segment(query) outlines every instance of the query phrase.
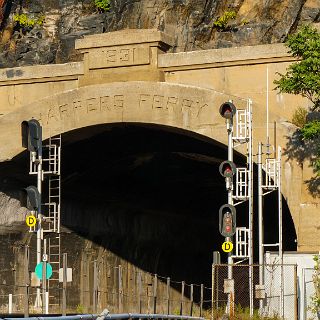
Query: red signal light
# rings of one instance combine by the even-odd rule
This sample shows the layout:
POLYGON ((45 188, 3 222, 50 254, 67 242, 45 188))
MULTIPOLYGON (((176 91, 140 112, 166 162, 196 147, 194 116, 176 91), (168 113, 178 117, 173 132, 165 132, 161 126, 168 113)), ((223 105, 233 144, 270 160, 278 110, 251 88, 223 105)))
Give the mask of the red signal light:
POLYGON ((229 102, 224 102, 220 107, 219 112, 221 116, 227 119, 232 119, 236 112, 236 108, 233 103, 229 102))
POLYGON ((226 166, 224 171, 225 175, 228 174, 232 173, 232 170, 230 166, 226 166))
POLYGON ((231 237, 235 234, 236 230, 236 211, 235 207, 229 204, 224 204, 226 205, 221 206, 219 210, 219 230, 221 234, 225 237, 231 237))
POLYGON ((219 171, 222 176, 226 178, 229 178, 233 176, 236 172, 236 168, 235 164, 231 161, 226 160, 221 163, 219 167, 219 171))

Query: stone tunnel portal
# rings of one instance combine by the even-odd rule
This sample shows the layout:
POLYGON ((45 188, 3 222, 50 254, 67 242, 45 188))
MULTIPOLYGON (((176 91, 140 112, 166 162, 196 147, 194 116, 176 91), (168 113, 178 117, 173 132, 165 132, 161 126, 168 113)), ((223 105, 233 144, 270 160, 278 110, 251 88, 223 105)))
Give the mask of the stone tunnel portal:
MULTIPOLYGON (((115 123, 92 126, 67 132, 62 135, 63 146, 62 157, 62 251, 68 252, 68 259, 75 270, 75 281, 81 282, 83 268, 79 260, 89 248, 95 250, 90 259, 94 261, 101 252, 107 252, 110 264, 118 265, 120 259, 142 270, 187 283, 211 285, 212 251, 220 251, 223 239, 218 230, 218 208, 228 200, 224 180, 218 172, 219 165, 227 156, 227 148, 222 144, 193 132, 166 126, 137 123, 115 123)), ((28 176, 28 153, 24 152, 11 161, 21 175, 13 177, 19 182, 14 188, 22 188, 34 183, 34 177, 28 176)), ((270 196, 265 203, 266 241, 275 241, 276 200, 270 196)), ((288 207, 284 207, 284 250, 296 250, 296 233, 288 207)), ((237 226, 247 225, 247 205, 238 205, 237 210, 237 226)), ((242 165, 246 162, 242 155, 235 154, 234 160, 237 165, 242 165)), ((255 232, 255 259, 257 262, 257 235, 255 232)), ((9 181, 9 168, 1 171, 9 181)), ((70 300, 75 299, 74 306, 79 303, 75 294, 70 295, 70 300)), ((31 250, 35 251, 35 238, 31 242, 31 250)), ((222 262, 226 262, 226 256, 222 255, 222 262)), ((257 226, 255 218, 255 231, 257 226)))

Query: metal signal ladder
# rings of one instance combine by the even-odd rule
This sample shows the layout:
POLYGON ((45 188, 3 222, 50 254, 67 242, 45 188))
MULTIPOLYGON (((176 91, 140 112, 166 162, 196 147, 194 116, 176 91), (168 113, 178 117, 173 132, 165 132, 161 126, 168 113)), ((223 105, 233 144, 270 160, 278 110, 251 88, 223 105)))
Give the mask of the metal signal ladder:
POLYGON ((43 174, 48 175, 48 202, 45 203, 47 213, 43 218, 44 221, 43 226, 43 232, 48 234, 47 238, 48 240, 48 261, 52 267, 52 277, 48 280, 49 302, 49 306, 57 312, 59 308, 59 270, 61 266, 61 260, 60 262, 61 252, 60 221, 61 186, 61 135, 49 138, 49 143, 46 147, 48 151, 47 152, 48 157, 44 161, 46 170, 43 174))
MULTIPOLYGON (((235 148, 246 143, 247 151, 247 163, 245 167, 240 167, 236 168, 235 182, 234 189, 235 191, 232 196, 235 206, 247 201, 252 201, 252 192, 251 187, 252 181, 252 170, 253 166, 252 159, 252 109, 251 100, 247 100, 247 105, 245 109, 237 109, 235 116, 235 130, 232 138, 234 143, 233 147, 235 148)), ((236 246, 235 250, 236 254, 232 258, 239 259, 244 259, 250 258, 251 251, 250 248, 250 229, 252 229, 252 225, 250 226, 251 217, 249 220, 249 227, 236 227, 236 240, 235 242, 236 246)))

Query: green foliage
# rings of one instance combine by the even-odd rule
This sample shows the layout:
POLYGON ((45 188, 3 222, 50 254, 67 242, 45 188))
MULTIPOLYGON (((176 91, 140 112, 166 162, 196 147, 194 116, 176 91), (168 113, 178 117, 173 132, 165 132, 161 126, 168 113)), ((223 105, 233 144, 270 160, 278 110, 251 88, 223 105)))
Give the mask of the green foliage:
POLYGON ((308 111, 304 108, 300 107, 298 107, 294 113, 292 119, 292 123, 296 125, 297 127, 302 128, 303 128, 305 124, 306 124, 308 111))
POLYGON ((311 297, 311 305, 309 308, 314 314, 318 314, 316 313, 320 312, 320 265, 319 267, 320 259, 320 255, 316 255, 313 259, 315 261, 313 278, 313 282, 315 290, 314 296, 313 294, 311 297))
MULTIPOLYGON (((306 25, 301 28, 297 33, 289 36, 286 45, 290 50, 289 52, 300 61, 292 63, 287 69, 286 74, 280 74, 280 79, 273 81, 277 88, 280 92, 299 95, 305 97, 311 101, 313 105, 310 109, 311 112, 320 112, 320 34, 316 28, 306 25)), ((320 136, 320 120, 305 121, 306 117, 303 112, 299 111, 294 114, 293 122, 302 129, 300 129, 303 139, 313 141, 317 143, 316 141, 320 136)), ((320 174, 320 146, 317 145, 316 158, 311 160, 316 172, 320 174)))
POLYGON ((301 60, 294 63, 289 66, 285 75, 278 73, 280 75, 280 79, 274 81, 276 87, 280 92, 301 95, 309 99, 313 104, 312 110, 315 111, 320 109, 320 33, 314 28, 308 25, 303 27, 295 34, 289 36, 286 44, 290 49, 289 53, 301 60))
MULTIPOLYGON (((239 304, 236 304, 234 308, 234 319, 241 320, 280 320, 280 318, 278 315, 274 315, 269 317, 260 316, 259 314, 259 310, 254 308, 253 312, 253 316, 250 316, 250 311, 249 307, 243 307, 239 304)), ((211 310, 208 310, 208 311, 207 315, 205 312, 204 316, 206 320, 207 319, 211 318, 211 314, 213 315, 212 319, 221 319, 224 314, 225 314, 226 306, 220 306, 219 308, 211 310)))
POLYGON ((109 11, 110 9, 110 0, 94 0, 94 1, 96 8, 97 8, 102 11, 109 11))
POLYGON ((243 26, 249 23, 250 22, 246 19, 245 19, 241 21, 241 25, 243 26))
POLYGON ((80 304, 78 304, 76 308, 77 315, 78 314, 84 314, 84 306, 80 304))
POLYGON ((175 310, 174 308, 173 315, 180 315, 180 308, 176 308, 175 310))
POLYGON ((320 121, 318 120, 313 120, 315 121, 311 121, 305 124, 304 126, 301 130, 304 140, 305 139, 309 140, 314 139, 320 136, 320 121))
POLYGON ((220 31, 224 31, 228 29, 227 26, 230 20, 234 20, 235 19, 237 14, 236 13, 235 11, 225 11, 222 16, 217 18, 214 22, 213 25, 215 27, 220 31))
POLYGON ((25 14, 15 14, 13 18, 16 23, 22 28, 32 28, 37 25, 41 26, 43 23, 45 19, 45 16, 42 16, 37 19, 30 18, 30 17, 25 14))

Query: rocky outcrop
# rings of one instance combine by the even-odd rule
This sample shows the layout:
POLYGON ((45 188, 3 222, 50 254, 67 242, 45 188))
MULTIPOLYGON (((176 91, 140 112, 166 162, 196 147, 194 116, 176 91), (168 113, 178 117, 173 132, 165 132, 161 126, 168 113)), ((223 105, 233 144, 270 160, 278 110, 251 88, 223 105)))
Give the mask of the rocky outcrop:
POLYGON ((0 23, 1 23, 3 19, 3 15, 4 9, 3 11, 5 4, 5 0, 0 0, 0 23))
MULTIPOLYGON (((81 59, 74 50, 74 40, 85 35, 113 31, 128 28, 157 28, 173 36, 175 40, 174 47, 170 50, 174 52, 267 43, 281 42, 301 24, 320 21, 320 0, 284 0, 280 2, 276 0, 265 1, 245 0, 230 1, 224 0, 111 0, 111 10, 104 13, 98 11, 93 0, 52 0, 48 1, 36 0, 23 1, 19 0, 7 0, 6 2, 0 52, 0 67, 10 67, 21 65, 57 63, 81 59), (43 25, 26 30, 22 30, 11 20, 16 13, 24 13, 33 18, 44 15, 46 20, 43 25), (219 16, 223 15, 226 11, 233 11, 237 13, 236 18, 229 23, 228 28, 217 30, 213 24, 219 16)), ((4 0, 0 0, 0 12, 1 4, 4 0)))
POLYGON ((17 232, 17 229, 21 229, 21 225, 22 225, 26 215, 27 210, 21 206, 19 199, 19 191, 12 191, 6 193, 0 192, 0 205, 1 209, 0 214, 0 233, 5 232, 5 233, 10 232, 17 232))

